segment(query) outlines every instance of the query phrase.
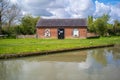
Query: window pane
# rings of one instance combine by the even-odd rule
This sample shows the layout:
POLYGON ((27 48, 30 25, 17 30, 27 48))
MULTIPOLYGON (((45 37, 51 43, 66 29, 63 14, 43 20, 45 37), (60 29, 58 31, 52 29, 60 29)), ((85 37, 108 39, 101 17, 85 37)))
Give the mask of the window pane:
POLYGON ((45 29, 45 35, 43 36, 47 37, 50 37, 50 29, 45 29))
POLYGON ((74 37, 78 37, 79 35, 79 30, 77 29, 73 29, 73 35, 74 37))

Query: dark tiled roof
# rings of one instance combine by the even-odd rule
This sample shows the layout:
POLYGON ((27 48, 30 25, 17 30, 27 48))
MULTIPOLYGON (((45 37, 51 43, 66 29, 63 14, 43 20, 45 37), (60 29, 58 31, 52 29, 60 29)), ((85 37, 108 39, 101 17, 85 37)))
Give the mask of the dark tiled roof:
POLYGON ((86 28, 87 24, 87 20, 85 19, 40 19, 37 23, 36 27, 59 27, 57 26, 61 27, 60 26, 66 27, 64 26, 69 27, 73 27, 71 26, 76 27, 74 26, 78 27, 82 26, 83 28, 85 26, 86 28))

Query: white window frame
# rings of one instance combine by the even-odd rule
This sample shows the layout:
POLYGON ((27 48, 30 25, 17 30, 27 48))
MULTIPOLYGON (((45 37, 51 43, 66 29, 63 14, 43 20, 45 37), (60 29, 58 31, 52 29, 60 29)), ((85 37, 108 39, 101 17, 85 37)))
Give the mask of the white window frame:
POLYGON ((44 36, 46 37, 50 37, 51 36, 50 31, 50 29, 45 29, 44 36))
POLYGON ((73 37, 79 37, 79 30, 75 28, 74 30, 73 28, 73 35, 72 33, 73 37))

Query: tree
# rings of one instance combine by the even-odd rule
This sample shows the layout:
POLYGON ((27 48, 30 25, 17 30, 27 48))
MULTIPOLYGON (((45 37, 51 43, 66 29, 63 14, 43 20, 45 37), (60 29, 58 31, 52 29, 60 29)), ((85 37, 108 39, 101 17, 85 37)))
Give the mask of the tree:
POLYGON ((109 18, 110 18, 109 15, 105 14, 102 14, 104 15, 100 18, 104 21, 104 23, 107 25, 109 18))
POLYGON ((9 28, 13 22, 14 22, 18 19, 20 18, 17 18, 21 15, 20 14, 21 11, 17 4, 12 4, 11 5, 10 0, 0 0, 0 34, 2 34, 2 26, 8 26, 8 30, 9 28))
POLYGON ((17 4, 12 4, 14 5, 10 5, 10 6, 7 10, 5 16, 7 24, 8 22, 8 27, 10 27, 12 23, 15 23, 13 22, 19 19, 21 15, 21 11, 19 7, 18 8, 17 4))
POLYGON ((108 35, 107 34, 107 30, 108 32, 107 28, 108 20, 109 20, 109 16, 105 14, 104 15, 98 18, 94 21, 92 22, 91 18, 92 19, 90 16, 90 20, 88 17, 89 22, 87 23, 90 25, 90 29, 89 27, 90 31, 91 31, 96 33, 102 36, 108 35), (91 22, 91 23, 90 24, 90 22, 91 22))
POLYGON ((114 23, 114 29, 113 27, 114 32, 116 35, 120 35, 120 22, 117 20, 115 20, 114 23))
POLYGON ((26 15, 22 18, 21 22, 22 32, 24 35, 29 34, 35 34, 36 26, 37 20, 38 22, 39 17, 37 17, 35 18, 30 15, 26 15))
POLYGON ((4 16, 5 17, 4 15, 6 12, 9 5, 9 0, 0 0, 0 35, 2 30, 2 25, 5 20, 4 16))
POLYGON ((104 25, 104 21, 102 19, 98 18, 94 23, 94 25, 96 28, 96 33, 97 33, 102 36, 104 36, 105 35, 107 30, 106 31, 107 28, 105 23, 104 25))
POLYGON ((88 30, 91 32, 95 32, 94 21, 93 20, 93 16, 88 16, 88 30))
POLYGON ((108 22, 107 27, 108 31, 107 31, 109 35, 115 35, 114 32, 113 28, 113 24, 109 24, 108 22))

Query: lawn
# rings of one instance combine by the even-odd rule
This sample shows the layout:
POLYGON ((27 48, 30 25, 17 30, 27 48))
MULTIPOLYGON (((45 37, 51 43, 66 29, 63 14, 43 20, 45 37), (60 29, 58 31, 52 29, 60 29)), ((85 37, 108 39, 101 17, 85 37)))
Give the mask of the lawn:
POLYGON ((38 52, 52 50, 66 49, 71 48, 85 47, 94 46, 102 45, 115 44, 120 44, 120 37, 102 37, 98 39, 66 39, 62 40, 54 39, 0 39, 0 54, 12 54, 25 53, 34 52, 38 52))

